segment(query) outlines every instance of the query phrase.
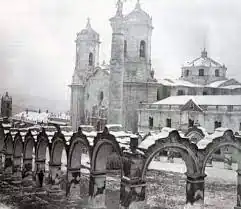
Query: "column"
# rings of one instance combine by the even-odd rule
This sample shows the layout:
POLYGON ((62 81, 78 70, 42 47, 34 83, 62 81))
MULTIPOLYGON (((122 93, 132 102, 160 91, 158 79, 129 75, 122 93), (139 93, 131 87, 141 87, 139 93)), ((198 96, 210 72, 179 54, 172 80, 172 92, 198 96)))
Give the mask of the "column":
POLYGON ((135 149, 132 149, 132 151, 128 153, 127 151, 123 159, 124 166, 123 164, 123 172, 124 174, 121 183, 120 205, 120 209, 140 209, 149 208, 146 202, 145 194, 146 184, 141 178, 144 161, 143 157, 138 153, 137 153, 135 149))
POLYGON ((55 199, 59 199, 65 196, 66 192, 64 192, 61 188, 61 183, 62 185, 64 176, 62 175, 61 168, 61 164, 51 164, 49 165, 50 171, 50 187, 48 191, 52 198, 55 199))
POLYGON ((107 209, 105 201, 106 197, 106 173, 102 172, 104 173, 97 172, 99 173, 92 172, 91 171, 90 176, 89 199, 89 208, 107 209))
POLYGON ((10 154, 6 153, 5 156, 4 171, 4 178, 5 180, 9 180, 11 179, 13 166, 12 154, 10 154))
POLYGON ((0 174, 3 174, 4 170, 4 154, 1 150, 0 152, 0 174))
POLYGON ((120 197, 120 209, 144 209, 148 208, 146 204, 145 194, 146 184, 140 180, 133 180, 126 178, 122 178, 121 184, 120 197))
POLYGON ((80 178, 81 174, 80 172, 80 168, 68 168, 68 179, 67 194, 70 200, 76 200, 80 199, 80 178))
POLYGON ((206 176, 207 175, 191 175, 185 174, 187 175, 186 190, 186 204, 184 208, 185 209, 204 209, 204 185, 205 181, 204 180, 206 176))
POLYGON ((234 207, 234 209, 241 209, 241 170, 240 167, 237 171, 237 206, 234 207))
POLYGON ((32 158, 27 158, 23 159, 23 164, 22 179, 22 185, 25 187, 31 187, 36 184, 35 183, 33 180, 32 162, 32 158))
POLYGON ((21 156, 14 156, 13 159, 13 183, 16 184, 20 184, 22 180, 22 176, 21 163, 21 156))

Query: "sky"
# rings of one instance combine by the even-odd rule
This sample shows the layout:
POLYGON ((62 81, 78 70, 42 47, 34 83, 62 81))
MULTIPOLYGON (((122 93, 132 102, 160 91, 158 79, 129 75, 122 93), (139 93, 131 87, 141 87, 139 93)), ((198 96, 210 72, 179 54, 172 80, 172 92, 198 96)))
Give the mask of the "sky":
MULTIPOLYGON (((85 27, 87 18, 91 18, 91 25, 101 36, 100 64, 103 60, 110 61, 111 28, 109 20, 116 12, 116 0, 4 0, 0 0, 0 85, 1 89, 6 89, 10 92, 19 93, 43 97, 48 99, 65 100, 70 100, 70 90, 68 86, 71 82, 75 61, 75 45, 76 33, 80 31, 85 27)), ((241 1, 236 0, 140 0, 141 7, 152 16, 154 28, 152 38, 152 64, 157 78, 179 78, 182 64, 199 56, 203 47, 207 47, 208 55, 217 61, 226 65, 228 69, 228 77, 241 80, 241 37, 241 1)), ((124 4, 124 15, 134 9, 136 0, 127 0, 124 4)))

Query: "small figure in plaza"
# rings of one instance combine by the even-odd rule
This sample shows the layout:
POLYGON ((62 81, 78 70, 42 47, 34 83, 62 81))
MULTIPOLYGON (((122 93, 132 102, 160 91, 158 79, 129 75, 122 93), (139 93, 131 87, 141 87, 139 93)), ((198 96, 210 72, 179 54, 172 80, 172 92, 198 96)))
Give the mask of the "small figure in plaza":
POLYGON ((44 174, 43 170, 41 170, 38 175, 39 179, 40 187, 42 187, 43 183, 44 174))

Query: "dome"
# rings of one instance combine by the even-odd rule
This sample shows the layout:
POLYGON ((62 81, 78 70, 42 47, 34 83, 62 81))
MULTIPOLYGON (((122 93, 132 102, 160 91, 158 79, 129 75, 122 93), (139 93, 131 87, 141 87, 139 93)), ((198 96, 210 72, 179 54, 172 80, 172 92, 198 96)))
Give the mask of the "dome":
POLYGON ((125 17, 126 21, 136 23, 142 23, 146 24, 144 23, 151 25, 152 23, 152 19, 149 14, 147 14, 143 9, 142 11, 141 6, 139 0, 138 0, 136 4, 135 9, 131 12, 125 17))
POLYGON ((203 67, 201 66, 208 67, 222 67, 222 65, 214 60, 210 58, 207 56, 207 52, 205 48, 201 53, 201 56, 197 58, 190 62, 185 63, 184 67, 203 67))

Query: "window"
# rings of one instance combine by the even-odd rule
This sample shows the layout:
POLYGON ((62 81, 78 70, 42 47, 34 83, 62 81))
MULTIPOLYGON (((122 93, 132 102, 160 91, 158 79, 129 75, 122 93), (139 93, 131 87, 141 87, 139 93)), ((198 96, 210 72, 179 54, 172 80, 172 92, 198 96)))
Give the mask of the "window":
POLYGON ((104 94, 102 90, 100 93, 100 101, 102 101, 104 97, 104 94))
POLYGON ((188 127, 193 127, 194 125, 194 120, 190 119, 189 120, 188 125, 189 123, 188 127))
POLYGON ((189 70, 185 70, 185 77, 188 77, 189 75, 189 70))
POLYGON ((241 131, 241 122, 239 126, 239 131, 241 131))
POLYGON ((183 95, 185 95, 185 92, 182 90, 178 90, 177 94, 178 96, 183 95))
POLYGON ((228 112, 232 112, 233 111, 233 107, 234 106, 230 105, 227 107, 228 111, 228 112))
POLYGON ((128 41, 124 40, 124 56, 128 55, 127 54, 127 42, 128 41))
POLYGON ((199 76, 204 76, 204 69, 199 69, 199 76))
POLYGON ((203 95, 207 95, 209 94, 205 91, 203 91, 203 95))
POLYGON ((215 76, 218 77, 220 76, 220 73, 218 69, 216 69, 215 72, 215 76))
POLYGON ((149 117, 149 128, 152 129, 153 127, 153 117, 149 117))
POLYGON ((89 93, 87 93, 87 101, 89 98, 89 93))
POLYGON ((171 120, 172 119, 168 118, 166 120, 166 127, 172 128, 171 127, 171 120))
POLYGON ((217 121, 215 121, 215 129, 220 128, 222 125, 222 123, 217 121))
POLYGON ((89 53, 89 66, 92 66, 93 64, 93 53, 89 53))
POLYGON ((145 40, 144 42, 143 39, 140 43, 140 57, 141 57, 145 58, 146 46, 145 40))

